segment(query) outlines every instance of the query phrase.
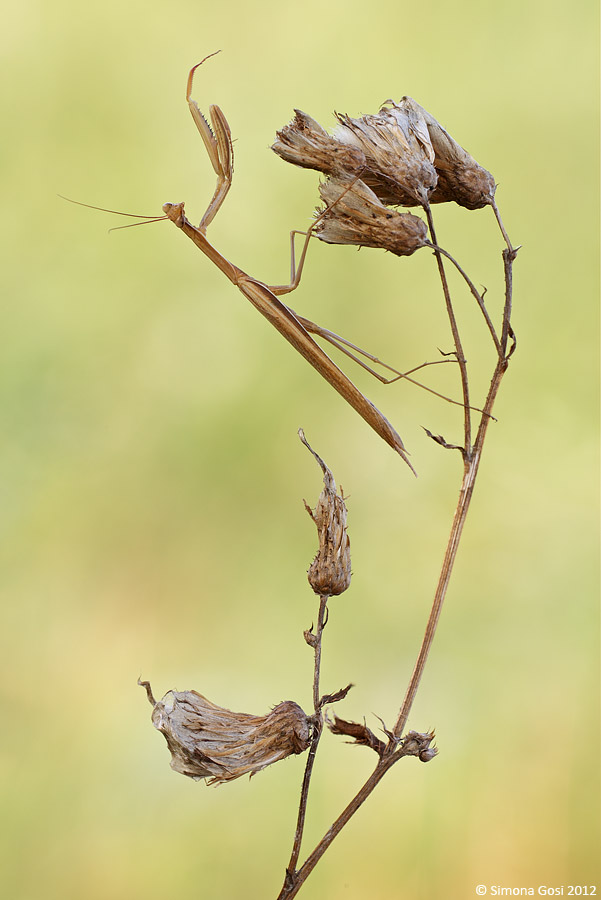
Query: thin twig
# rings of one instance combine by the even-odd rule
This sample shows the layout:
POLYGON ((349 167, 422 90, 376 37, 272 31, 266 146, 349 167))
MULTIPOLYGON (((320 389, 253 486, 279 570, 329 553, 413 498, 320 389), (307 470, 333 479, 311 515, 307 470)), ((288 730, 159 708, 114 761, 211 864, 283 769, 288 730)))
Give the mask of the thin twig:
POLYGON ((498 352, 501 350, 501 344, 489 314, 484 303, 483 295, 480 294, 467 274, 453 256, 441 247, 433 247, 433 249, 437 249, 444 256, 451 261, 466 282, 472 294, 476 300, 484 317, 498 352))
POLYGON ((286 880, 276 900, 292 900, 297 894, 306 880, 334 839, 375 788, 386 772, 397 760, 390 756, 379 760, 374 771, 329 829, 299 870, 291 877, 286 872, 286 880))
POLYGON ((295 875, 302 842, 310 782, 317 749, 323 729, 323 715, 320 700, 320 675, 322 640, 323 631, 327 620, 327 606, 328 596, 321 596, 320 601, 317 627, 316 632, 311 641, 314 651, 313 700, 314 705, 313 732, 302 784, 297 823, 291 856, 286 871, 286 878, 287 882, 293 879, 295 875))
POLYGON ((514 250, 501 218, 500 213, 495 201, 493 198, 492 204, 492 208, 495 215, 496 219, 505 241, 507 245, 507 249, 511 252, 515 251, 514 250))
POLYGON ((502 374, 496 371, 491 384, 478 432, 478 438, 482 433, 482 438, 478 446, 474 448, 469 459, 464 460, 464 474, 440 575, 421 647, 417 659, 393 733, 398 740, 403 732, 418 689, 432 644, 454 565, 461 536, 468 512, 481 457, 484 430, 490 421, 490 416, 502 374))
MULTIPOLYGON (((503 251, 504 270, 505 280, 505 301, 503 317, 503 324, 501 340, 501 353, 508 358, 507 351, 508 338, 512 337, 515 341, 515 336, 511 327, 512 299, 512 265, 517 253, 517 249, 509 248, 503 251)), ((513 350, 508 354, 510 355, 513 350)))
POLYGON ((441 253, 438 248, 431 208, 428 203, 424 207, 432 240, 435 246, 434 250, 444 295, 446 307, 460 371, 464 406, 464 452, 467 459, 471 451, 471 416, 467 365, 452 302, 441 253))

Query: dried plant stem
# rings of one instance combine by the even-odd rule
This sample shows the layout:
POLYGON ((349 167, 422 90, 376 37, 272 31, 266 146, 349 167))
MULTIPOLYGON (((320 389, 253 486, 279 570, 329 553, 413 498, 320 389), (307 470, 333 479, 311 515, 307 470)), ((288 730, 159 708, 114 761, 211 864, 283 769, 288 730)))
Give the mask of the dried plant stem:
POLYGON ((435 247, 434 251, 441 281, 448 316, 461 377, 464 411, 464 450, 465 454, 469 453, 471 442, 471 412, 469 392, 469 385, 466 359, 464 354, 458 326, 454 311, 441 253, 438 248, 432 213, 428 203, 424 207, 432 240, 435 247))
POLYGON ((493 200, 491 205, 498 224, 507 245, 507 249, 513 254, 512 259, 515 258, 514 248, 513 247, 510 240, 501 218, 500 212, 497 206, 496 201, 493 200))
MULTIPOLYGON (((461 535, 468 511, 481 454, 482 444, 490 415, 483 415, 478 435, 479 447, 475 447, 472 461, 465 465, 463 481, 441 572, 425 633, 415 666, 393 734, 396 739, 400 740, 420 683, 434 636, 449 582, 461 535)), ((335 838, 375 788, 391 766, 403 756, 394 750, 394 742, 389 745, 389 752, 380 758, 373 772, 323 837, 297 873, 287 868, 285 883, 276 900, 290 900, 295 897, 304 882, 335 838)), ((488 407, 490 412, 500 383, 501 373, 496 379, 496 389, 491 385, 488 407)), ((295 837, 296 859, 300 848, 295 837)), ((313 765, 313 759, 307 761, 307 769, 313 765)), ((308 753, 314 755, 313 743, 308 753)), ((303 822, 305 811, 303 807, 303 822)))
POLYGON ((466 457, 464 463, 464 473, 456 508, 431 611, 422 643, 410 682, 393 732, 396 738, 400 738, 403 732, 419 686, 434 637, 455 561, 460 540, 472 497, 481 458, 483 446, 492 411, 502 378, 507 366, 507 359, 501 358, 498 362, 492 379, 473 450, 466 457))
MULTIPOLYGON (((489 314, 485 306, 483 297, 485 292, 480 294, 467 274, 453 256, 441 247, 434 248, 451 262, 466 282, 472 294, 478 303, 498 352, 501 352, 501 344, 489 314)), ((476 408, 476 411, 482 411, 476 408)))
POLYGON ((324 628, 327 621, 327 602, 330 596, 320 596, 320 601, 314 653, 315 653, 314 666, 313 695, 315 714, 321 713, 320 698, 320 673, 321 659, 322 637, 324 628))
MULTIPOLYGON (((297 895, 307 878, 335 838, 361 806, 391 767, 404 756, 402 736, 419 687, 434 637, 455 561, 460 540, 472 497, 487 432, 496 398, 511 356, 515 348, 515 341, 510 322, 512 289, 512 264, 517 253, 508 242, 508 248, 503 251, 505 278, 505 298, 501 342, 496 341, 497 360, 482 413, 473 447, 467 441, 463 452, 464 472, 458 500, 431 610, 414 669, 396 722, 387 747, 370 776, 324 835, 298 871, 291 866, 287 869, 285 882, 276 900, 290 900, 297 895), (508 350, 509 338, 514 342, 508 350)), ((443 271, 441 276, 453 334, 457 328, 443 271)), ((465 376, 464 395, 467 391, 467 371, 462 367, 462 381, 465 376)), ((461 342, 456 340, 457 357, 462 358, 461 342)), ((304 823, 306 800, 306 791, 301 815, 304 823)), ((296 863, 300 846, 295 836, 296 863)), ((312 747, 313 756, 307 768, 312 769, 315 754, 312 747)), ((307 780, 306 769, 303 791, 307 780)), ((302 818, 299 810, 299 825, 302 818)))
POLYGON ((297 895, 306 880, 334 839, 375 788, 386 772, 396 761, 395 757, 389 756, 380 759, 373 772, 348 805, 332 825, 299 870, 290 877, 288 871, 283 888, 278 895, 277 900, 290 900, 297 895))
POLYGON ((464 455, 464 474, 454 518, 432 607, 416 663, 393 733, 397 739, 402 735, 420 683, 431 646, 450 579, 459 543, 473 493, 485 439, 493 408, 503 377, 516 344, 507 350, 508 339, 514 335, 510 323, 512 303, 512 265, 517 253, 511 246, 507 237, 508 247, 503 253, 505 280, 505 304, 503 314, 502 338, 498 353, 498 358, 489 389, 473 449, 464 455))
POLYGON ((505 302, 503 316, 503 322, 501 342, 502 350, 504 354, 507 352, 507 345, 510 338, 513 340, 513 345, 507 356, 507 360, 511 355, 515 348, 515 336, 511 326, 512 300, 513 291, 512 288, 512 265, 519 248, 513 249, 510 244, 507 249, 503 251, 504 270, 505 280, 505 302))
POLYGON ((311 741, 302 784, 297 823, 291 856, 286 871, 286 882, 292 881, 295 875, 302 842, 310 782, 317 749, 323 729, 323 714, 320 699, 320 676, 322 637, 324 628, 327 621, 327 606, 328 596, 320 596, 320 600, 316 633, 312 638, 314 654, 313 699, 314 706, 313 729, 311 741))

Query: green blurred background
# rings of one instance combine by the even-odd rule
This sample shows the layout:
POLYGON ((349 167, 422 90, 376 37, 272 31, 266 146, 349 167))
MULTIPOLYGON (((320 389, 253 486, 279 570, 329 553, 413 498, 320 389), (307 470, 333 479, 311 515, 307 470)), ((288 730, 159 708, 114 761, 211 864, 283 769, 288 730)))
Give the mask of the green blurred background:
MULTIPOLYGON (((210 233, 227 257, 269 284, 287 281, 289 229, 306 227, 317 199, 317 174, 286 166, 268 147, 297 106, 330 127, 334 109, 354 115, 377 111, 380 102, 410 93, 497 177, 498 201, 513 241, 523 245, 515 267, 515 325, 520 344, 502 391, 448 601, 410 727, 437 730, 440 757, 426 767, 411 759, 395 768, 327 854, 301 893, 309 900, 472 897, 477 884, 532 887, 595 883, 598 833, 597 370, 597 4, 511 0, 505 3, 275 3, 38 3, 24 0, 4 12, 2 46, 2 246, 3 250, 1 648, 3 718, 0 814, 5 835, 0 863, 5 896, 14 900, 148 900, 179 895, 226 900, 276 897, 289 853, 304 757, 295 757, 255 777, 211 790, 175 774, 136 678, 149 678, 156 693, 194 688, 229 708, 260 713, 284 698, 310 708, 311 654, 301 636, 317 612, 305 575, 316 539, 301 500, 317 501, 322 475, 295 435, 300 425, 348 494, 354 577, 350 592, 333 602, 324 648, 323 689, 356 683, 338 713, 373 726, 394 721, 422 634, 459 486, 460 460, 427 440, 422 425, 452 441, 461 435, 456 410, 407 385, 384 386, 350 373, 403 434, 420 475, 418 480, 169 222, 107 235, 107 228, 127 221, 67 204, 56 193, 94 204, 153 215, 166 200, 186 200, 189 217, 198 221, 213 191, 214 177, 184 100, 187 69, 212 50, 224 51, 201 70, 194 93, 202 109, 218 102, 230 121, 237 155, 234 186, 210 233)), ((450 344, 432 257, 426 251, 409 259, 314 244, 293 307, 401 367, 414 366, 450 344)), ((501 296, 500 239, 490 211, 471 213, 454 206, 437 210, 439 241, 457 255, 498 313, 501 296)), ((372 769, 372 754, 327 735, 317 764, 307 832, 309 850, 372 769)), ((486 389, 491 364, 486 334, 459 284, 457 303, 478 390, 486 389)), ((442 367, 426 376, 456 396, 455 373, 442 367)))

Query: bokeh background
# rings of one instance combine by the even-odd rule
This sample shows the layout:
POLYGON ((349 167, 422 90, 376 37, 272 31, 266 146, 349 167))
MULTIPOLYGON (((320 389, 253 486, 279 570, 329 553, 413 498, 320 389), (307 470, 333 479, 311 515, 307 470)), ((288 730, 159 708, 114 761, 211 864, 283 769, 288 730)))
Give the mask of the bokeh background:
MULTIPOLYGON (((317 199, 317 174, 289 167, 268 150, 275 134, 298 106, 329 127, 334 109, 357 116, 407 92, 430 110, 497 178, 499 204, 513 241, 523 245, 515 267, 515 326, 520 343, 501 394, 448 602, 410 726, 437 729, 440 757, 426 767, 411 759, 395 768, 330 850, 303 890, 307 900, 472 897, 476 886, 530 887, 597 883, 598 799, 597 130, 597 3, 509 0, 503 4, 382 2, 229 3, 22 2, 9 4, 2 18, 2 76, 2 510, 0 642, 2 882, 10 900, 148 900, 179 895, 226 900, 276 897, 289 853, 304 759, 296 756, 251 779, 212 789, 174 774, 137 677, 150 678, 156 695, 192 687, 231 709, 260 713, 286 698, 310 708, 311 654, 302 638, 317 609, 304 575, 315 548, 315 534, 301 502, 317 500, 322 474, 295 435, 301 425, 348 494, 354 577, 351 591, 333 603, 324 648, 323 690, 356 683, 338 713, 357 720, 393 722, 421 639, 461 476, 458 457, 427 440, 422 425, 455 441, 461 432, 456 410, 407 385, 381 386, 359 372, 352 376, 401 431, 420 475, 417 480, 169 222, 106 235, 125 220, 66 204, 56 195, 151 216, 166 201, 186 200, 190 217, 200 219, 215 180, 184 99, 187 69, 212 50, 224 50, 201 71, 194 93, 202 108, 217 102, 229 117, 237 153, 234 185, 210 235, 228 258, 269 284, 288 280, 288 231, 307 226, 317 199)), ((425 251, 409 259, 315 243, 293 307, 403 368, 431 359, 450 344, 432 257, 425 251)), ((437 209, 439 239, 487 289, 491 311, 501 308, 501 243, 491 213, 437 209)), ((306 849, 310 849, 372 769, 371 753, 325 736, 311 796, 306 849)), ((478 391, 486 389, 491 362, 486 333, 459 284, 457 302, 478 391)), ((457 396, 454 372, 440 367, 426 378, 457 396)))

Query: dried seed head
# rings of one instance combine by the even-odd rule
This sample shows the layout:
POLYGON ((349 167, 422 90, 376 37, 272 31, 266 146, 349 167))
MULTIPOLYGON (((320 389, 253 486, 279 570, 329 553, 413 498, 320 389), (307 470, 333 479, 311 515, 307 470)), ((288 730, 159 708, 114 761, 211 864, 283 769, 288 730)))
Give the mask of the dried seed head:
POLYGON ((433 162, 438 176, 438 184, 430 197, 430 203, 436 203, 453 201, 464 207, 473 210, 492 204, 496 187, 495 181, 491 173, 479 165, 472 156, 459 145, 437 121, 434 117, 409 97, 403 97, 399 103, 388 100, 380 112, 381 115, 385 113, 396 120, 405 121, 407 116, 416 118, 425 123, 434 154, 433 162))
POLYGON ((420 733, 410 730, 402 741, 401 750, 403 756, 413 755, 417 757, 423 762, 431 761, 438 753, 437 747, 431 746, 435 736, 434 731, 427 733, 420 733))
POLYGON ((312 118, 300 110, 295 110, 295 118, 276 135, 277 139, 271 149, 286 161, 301 167, 315 169, 326 174, 342 172, 357 173, 362 169, 365 163, 364 155, 360 150, 335 140, 312 118))
POLYGON ((346 115, 336 114, 340 125, 333 136, 340 141, 363 151, 367 163, 360 177, 374 192, 383 203, 393 205, 424 205, 437 184, 437 175, 434 166, 434 152, 424 118, 416 109, 397 109, 394 114, 384 108, 376 115, 367 115, 355 120, 346 115))
POLYGON ((308 580, 314 592, 320 596, 335 596, 344 592, 350 586, 351 572, 350 542, 347 532, 347 512, 342 493, 338 495, 335 481, 331 472, 325 463, 312 449, 306 439, 301 429, 299 435, 301 440, 310 451, 321 467, 324 475, 324 487, 314 511, 305 502, 305 507, 317 527, 319 543, 318 552, 308 571, 308 580))
POLYGON ((346 244, 385 249, 399 256, 408 256, 424 245, 427 239, 427 227, 421 219, 409 213, 401 213, 383 205, 374 192, 362 180, 354 180, 349 176, 332 177, 320 185, 320 195, 328 208, 314 231, 321 240, 334 244, 346 244))
POLYGON ((209 785, 233 780, 245 774, 251 775, 289 755, 302 753, 310 744, 310 731, 308 717, 297 704, 291 701, 283 701, 265 716, 256 716, 244 713, 236 713, 216 705, 195 691, 176 692, 171 690, 159 701, 154 703, 152 718, 154 726, 164 735, 172 755, 171 766, 174 770, 195 780, 209 779, 209 785))
POLYGON ((426 110, 409 97, 404 97, 397 103, 388 99, 377 115, 368 115, 355 119, 343 114, 336 114, 340 125, 332 137, 314 119, 295 109, 295 119, 278 133, 272 149, 285 160, 302 167, 315 169, 329 175, 360 174, 362 179, 384 204, 410 206, 453 201, 469 209, 478 209, 493 203, 496 186, 493 176, 473 159, 426 110))

